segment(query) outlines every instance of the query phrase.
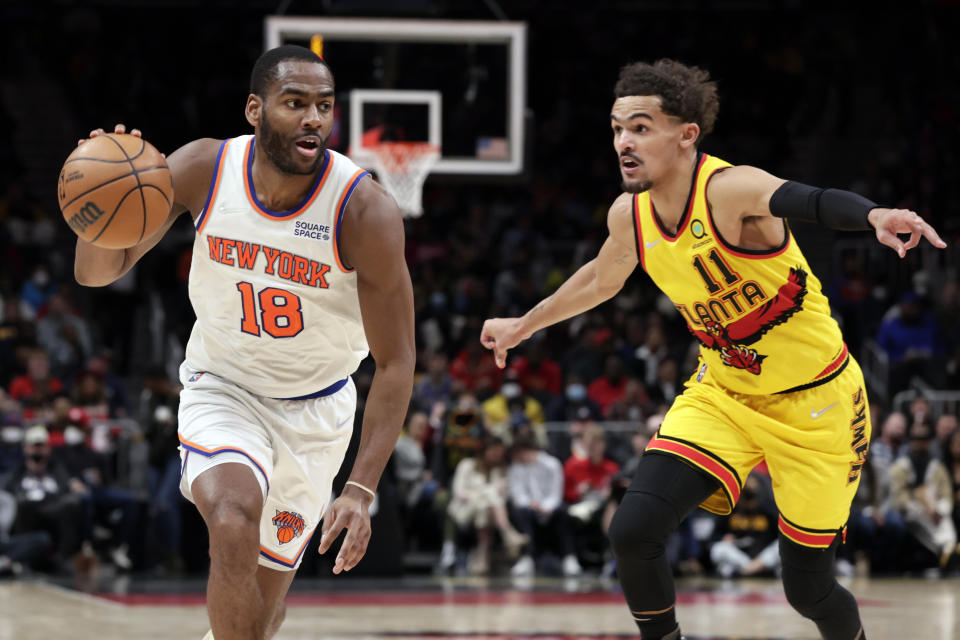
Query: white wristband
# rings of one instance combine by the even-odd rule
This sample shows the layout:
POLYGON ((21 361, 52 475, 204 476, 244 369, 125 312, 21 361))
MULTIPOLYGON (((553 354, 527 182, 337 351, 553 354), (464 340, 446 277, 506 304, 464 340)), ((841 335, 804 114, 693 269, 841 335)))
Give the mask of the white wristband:
POLYGON ((372 498, 376 498, 376 493, 372 490, 365 486, 352 480, 348 480, 344 485, 352 485, 357 487, 369 494, 372 498))

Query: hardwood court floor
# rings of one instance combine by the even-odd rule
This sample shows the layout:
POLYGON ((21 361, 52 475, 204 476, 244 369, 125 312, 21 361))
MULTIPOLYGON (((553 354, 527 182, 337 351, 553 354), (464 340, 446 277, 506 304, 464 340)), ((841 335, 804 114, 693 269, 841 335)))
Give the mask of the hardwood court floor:
MULTIPOLYGON (((465 579, 424 582, 408 581, 367 583, 332 579, 301 584, 289 597, 288 617, 276 640, 302 640, 320 638, 352 640, 444 638, 462 640, 513 640, 533 638, 553 640, 607 640, 638 637, 621 597, 613 585, 595 580, 564 581, 539 580, 517 590, 509 584, 465 579)), ((0 640, 42 640, 65 638, 80 640, 169 638, 200 640, 208 627, 199 583, 166 583, 162 589, 138 587, 133 581, 125 593, 92 595, 40 581, 0 582, 0 640)), ((705 580, 679 583, 680 620, 689 640, 814 640, 819 637, 814 626, 794 613, 784 599, 778 582, 763 580, 723 582, 705 580)), ((960 640, 960 582, 956 579, 927 580, 883 579, 850 581, 849 585, 859 598, 869 640, 960 640)))

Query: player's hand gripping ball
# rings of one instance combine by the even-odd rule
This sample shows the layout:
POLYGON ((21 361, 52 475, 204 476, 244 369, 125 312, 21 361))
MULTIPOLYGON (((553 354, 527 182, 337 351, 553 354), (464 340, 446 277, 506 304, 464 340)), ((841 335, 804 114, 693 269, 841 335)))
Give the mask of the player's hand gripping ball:
POLYGON ((81 143, 66 160, 60 173, 58 187, 58 200, 64 219, 78 236, 99 247, 117 249, 132 247, 149 237, 163 225, 170 213, 173 196, 172 176, 163 155, 139 136, 119 133, 102 133, 81 143))

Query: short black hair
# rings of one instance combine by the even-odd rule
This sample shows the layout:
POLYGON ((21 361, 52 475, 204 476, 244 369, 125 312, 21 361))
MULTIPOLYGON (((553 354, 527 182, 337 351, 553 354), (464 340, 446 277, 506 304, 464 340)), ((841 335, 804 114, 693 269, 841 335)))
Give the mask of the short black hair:
POLYGON ((719 102, 716 82, 712 81, 707 71, 694 66, 688 66, 672 59, 661 59, 652 64, 637 62, 624 66, 621 70, 614 92, 616 98, 631 96, 659 96, 661 100, 661 109, 665 114, 677 117, 686 122, 696 122, 700 128, 700 135, 698 141, 713 130, 719 109, 719 102))
POLYGON ((326 61, 311 50, 301 46, 288 44, 271 49, 263 53, 256 61, 251 74, 250 85, 250 93, 262 97, 264 96, 270 84, 277 79, 277 67, 282 62, 290 60, 299 60, 323 64, 330 72, 332 78, 332 71, 326 61))

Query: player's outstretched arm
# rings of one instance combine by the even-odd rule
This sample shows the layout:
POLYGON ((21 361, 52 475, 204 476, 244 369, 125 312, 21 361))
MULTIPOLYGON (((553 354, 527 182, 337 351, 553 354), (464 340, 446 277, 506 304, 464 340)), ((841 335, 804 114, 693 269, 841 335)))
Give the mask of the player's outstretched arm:
POLYGON ((333 573, 352 569, 364 555, 370 536, 370 519, 368 507, 374 496, 360 487, 374 491, 398 438, 412 392, 415 359, 413 295, 411 281, 404 255, 405 240, 402 216, 393 198, 373 179, 360 182, 349 203, 343 219, 340 249, 345 263, 356 270, 360 308, 367 341, 376 364, 376 369, 366 402, 359 448, 349 481, 357 484, 348 484, 324 517, 319 552, 324 554, 343 529, 348 531, 334 565, 333 573))
POLYGON ((742 218, 752 216, 772 216, 810 221, 839 230, 874 230, 879 242, 894 249, 902 258, 924 238, 937 248, 945 248, 946 244, 932 227, 911 210, 885 208, 853 192, 836 189, 822 189, 792 181, 787 181, 752 166, 735 166, 715 175, 708 185, 707 196, 715 212, 742 218), (897 234, 910 234, 910 238, 904 243, 897 234))
POLYGON ((608 227, 610 234, 602 246, 598 255, 575 272, 557 291, 519 318, 496 318, 487 320, 483 325, 481 339, 483 346, 494 351, 497 367, 505 368, 507 351, 529 337, 538 330, 579 314, 598 305, 614 296, 621 288, 638 263, 632 220, 632 195, 623 193, 613 204, 608 213, 608 227))
MULTIPOLYGON (((145 254, 156 245, 182 213, 189 210, 198 214, 203 205, 212 175, 220 140, 200 139, 185 145, 166 158, 173 179, 174 189, 173 203, 167 220, 155 233, 133 247, 125 249, 108 249, 94 246, 81 238, 77 239, 75 258, 75 277, 78 283, 85 286, 105 286, 120 278, 145 254)), ((126 133, 126 128, 122 123, 114 127, 114 133, 126 133)), ((90 138, 103 134, 102 128, 90 132, 90 138)), ((139 129, 132 129, 129 134, 141 137, 139 129)), ((77 144, 82 144, 86 139, 81 139, 77 144)))

